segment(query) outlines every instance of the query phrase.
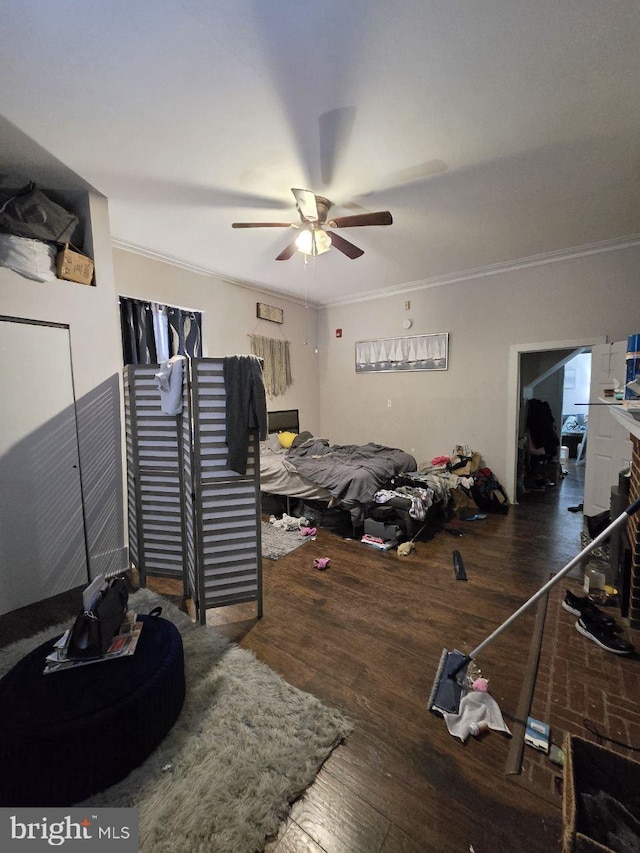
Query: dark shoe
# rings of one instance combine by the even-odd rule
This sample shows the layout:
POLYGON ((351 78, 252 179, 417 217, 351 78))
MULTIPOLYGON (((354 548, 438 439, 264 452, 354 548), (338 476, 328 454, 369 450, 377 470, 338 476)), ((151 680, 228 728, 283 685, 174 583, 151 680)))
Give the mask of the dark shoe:
POLYGON ((582 617, 591 622, 597 622, 612 629, 617 627, 614 618, 600 610, 588 597, 581 597, 577 596, 567 589, 562 604, 563 608, 572 614, 577 616, 582 617))
POLYGON ((602 648, 615 654, 622 655, 632 654, 635 650, 631 643, 616 635, 612 629, 597 622, 590 622, 581 617, 576 623, 576 629, 584 636, 592 640, 602 648))

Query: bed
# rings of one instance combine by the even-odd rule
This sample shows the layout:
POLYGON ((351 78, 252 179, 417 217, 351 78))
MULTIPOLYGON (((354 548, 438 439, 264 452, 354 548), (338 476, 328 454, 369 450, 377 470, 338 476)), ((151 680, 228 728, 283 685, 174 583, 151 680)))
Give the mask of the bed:
POLYGON ((401 473, 418 469, 415 458, 405 451, 372 443, 361 445, 333 445, 326 439, 300 432, 298 410, 285 410, 268 413, 269 437, 261 443, 260 454, 261 466, 260 487, 263 494, 287 498, 287 507, 292 499, 323 502, 329 508, 338 507, 349 512, 354 526, 360 526, 371 507, 375 505, 375 494, 386 486, 393 477, 401 473), (281 448, 279 437, 280 432, 292 432, 298 437, 289 449, 281 448))

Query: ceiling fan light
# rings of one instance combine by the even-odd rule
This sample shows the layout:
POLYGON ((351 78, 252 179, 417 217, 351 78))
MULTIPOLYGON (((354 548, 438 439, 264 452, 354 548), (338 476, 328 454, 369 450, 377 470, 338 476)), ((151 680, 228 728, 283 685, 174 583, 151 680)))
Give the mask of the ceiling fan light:
POLYGON ((311 254, 312 252, 313 243, 312 232, 304 228, 296 238, 295 241, 296 246, 299 251, 305 254, 311 254))
POLYGON ((332 247, 331 239, 327 233, 320 229, 303 229, 295 240, 296 248, 304 254, 311 255, 318 255, 326 252, 332 247))
POLYGON ((319 229, 314 232, 316 247, 316 253, 321 254, 328 251, 331 248, 332 244, 330 236, 324 230, 319 229))

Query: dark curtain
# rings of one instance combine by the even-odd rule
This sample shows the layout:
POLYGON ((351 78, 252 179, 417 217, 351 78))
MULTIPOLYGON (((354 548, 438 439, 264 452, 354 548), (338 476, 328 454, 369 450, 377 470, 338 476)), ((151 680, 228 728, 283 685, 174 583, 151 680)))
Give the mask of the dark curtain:
POLYGON ((169 350, 170 356, 179 355, 187 355, 193 357, 201 357, 202 353, 201 326, 201 313, 171 307, 167 307, 167 312, 169 327, 169 350))
POLYGON ((124 364, 150 364, 157 363, 157 354, 155 340, 152 309, 150 304, 138 300, 121 297, 120 302, 121 326, 124 364))
MULTIPOLYGON (((149 364, 158 363, 159 359, 154 330, 153 303, 120 296, 121 328, 124 364, 149 364)), ((201 313, 166 306, 169 336, 169 357, 180 355, 195 357, 202 357, 201 313)))

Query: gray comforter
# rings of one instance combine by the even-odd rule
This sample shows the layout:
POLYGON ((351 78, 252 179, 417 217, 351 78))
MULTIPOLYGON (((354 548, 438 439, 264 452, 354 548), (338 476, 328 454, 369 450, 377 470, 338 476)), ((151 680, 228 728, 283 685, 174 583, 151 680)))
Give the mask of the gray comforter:
POLYGON ((312 438, 297 447, 292 447, 287 451, 286 460, 298 474, 325 488, 344 508, 349 509, 374 503, 374 494, 385 485, 390 478, 399 473, 417 470, 415 458, 402 450, 371 443, 362 446, 350 445, 330 445, 326 439, 312 438))

